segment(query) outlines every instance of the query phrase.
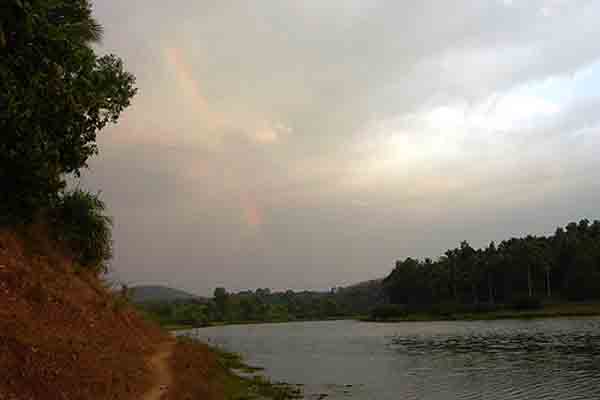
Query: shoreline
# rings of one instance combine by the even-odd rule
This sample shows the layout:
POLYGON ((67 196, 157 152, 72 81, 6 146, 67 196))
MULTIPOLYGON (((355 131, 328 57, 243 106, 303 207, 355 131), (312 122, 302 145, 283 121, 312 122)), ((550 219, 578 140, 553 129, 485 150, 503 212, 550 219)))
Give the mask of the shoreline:
MULTIPOLYGON (((224 399, 257 399, 290 400, 303 398, 303 392, 309 389, 300 384, 292 384, 284 382, 274 382, 264 375, 262 368, 249 365, 245 362, 241 355, 208 344, 199 339, 185 335, 178 337, 173 364, 175 375, 174 388, 183 388, 187 393, 202 394, 202 390, 196 385, 198 374, 208 373, 202 371, 210 371, 206 377, 208 383, 218 388, 224 399), (197 363, 203 358, 215 360, 212 362, 197 363)), ((525 311, 503 310, 479 314, 457 314, 449 316, 438 316, 422 314, 418 315, 409 315, 405 318, 381 321, 374 321, 380 323, 392 323, 420 321, 466 321, 487 320, 553 318, 584 317, 600 317, 600 304, 583 304, 558 304, 548 305, 540 310, 529 310, 525 311)), ((177 398, 188 398, 182 396, 180 391, 177 398)), ((369 320, 363 317, 362 321, 369 320)))
POLYGON ((452 313, 447 315, 433 314, 425 312, 419 313, 410 313, 406 316, 389 318, 374 318, 366 316, 341 317, 321 319, 262 321, 241 321, 212 323, 202 326, 197 326, 180 324, 176 325, 163 325, 164 329, 170 332, 223 326, 244 325, 259 325, 289 323, 316 322, 336 321, 351 320, 364 322, 385 323, 414 322, 455 321, 486 321, 516 319, 538 319, 561 318, 590 317, 600 317, 600 303, 559 303, 546 306, 538 310, 525 310, 521 311, 508 309, 477 313, 452 313))
POLYGON ((565 318, 588 317, 600 317, 600 303, 559 303, 544 306, 542 309, 534 310, 515 310, 507 309, 488 312, 474 313, 451 313, 447 315, 425 313, 409 313, 407 316, 387 318, 378 318, 364 317, 359 321, 368 322, 386 323, 403 322, 453 321, 486 321, 516 319, 522 320, 535 319, 565 318))
POLYGON ((211 346, 199 340, 187 337, 177 337, 172 364, 174 373, 173 392, 168 393, 175 398, 199 398, 216 390, 219 394, 218 398, 229 399, 258 399, 287 400, 302 399, 301 385, 294 385, 282 382, 273 382, 261 374, 262 368, 251 366, 245 363, 241 355, 211 346), (205 383, 197 378, 204 375, 205 383))
POLYGON ((206 325, 197 326, 181 324, 168 324, 162 325, 162 328, 171 332, 185 330, 197 329, 226 326, 247 325, 257 325, 276 324, 291 323, 314 322, 340 321, 347 320, 362 320, 362 316, 351 316, 347 317, 336 317, 321 319, 303 319, 283 320, 261 321, 244 321, 222 322, 212 322, 206 325))

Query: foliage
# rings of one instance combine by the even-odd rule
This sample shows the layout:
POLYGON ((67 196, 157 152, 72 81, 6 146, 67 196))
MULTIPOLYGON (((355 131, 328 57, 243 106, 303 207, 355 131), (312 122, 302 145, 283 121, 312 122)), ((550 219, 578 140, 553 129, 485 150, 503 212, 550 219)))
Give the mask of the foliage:
POLYGON ((403 261, 397 261, 394 270, 382 281, 370 281, 347 287, 335 288, 327 292, 305 291, 290 291, 273 292, 268 289, 248 290, 229 294, 225 288, 216 288, 213 300, 205 302, 180 302, 143 305, 164 324, 184 324, 200 326, 212 323, 267 322, 353 317, 370 315, 373 320, 412 318, 417 315, 423 318, 434 317, 453 318, 459 314, 480 318, 483 314, 514 315, 509 309, 534 310, 541 306, 542 300, 595 300, 600 298, 600 223, 585 220, 557 230, 553 236, 514 238, 504 241, 497 246, 494 242, 482 249, 475 249, 464 240, 457 248, 448 250, 437 260, 408 258, 403 261))
POLYGON ((213 299, 208 301, 196 300, 188 300, 145 302, 138 305, 152 318, 165 326, 203 326, 213 323, 270 322, 279 322, 301 320, 317 320, 335 318, 354 317, 368 314, 369 310, 382 302, 380 281, 370 281, 343 288, 336 288, 326 292, 308 291, 295 292, 291 290, 279 292, 272 292, 264 287, 252 291, 248 290, 230 294, 223 287, 215 289, 213 299))
POLYGON ((217 348, 212 347, 193 339, 193 335, 179 335, 177 341, 171 361, 172 369, 176 372, 173 377, 174 381, 163 397, 175 399, 197 399, 258 400, 287 400, 304 398, 298 386, 277 382, 272 382, 257 373, 259 369, 245 365, 243 361, 239 355, 225 352, 217 348))
POLYGON ((215 317, 214 305, 210 305, 200 302, 192 300, 179 300, 177 301, 162 301, 146 302, 138 305, 148 317, 164 326, 177 326, 182 325, 196 327, 206 326, 215 317))
POLYGON ((571 223, 547 237, 534 237, 514 238, 504 241, 497 246, 493 242, 484 249, 474 249, 466 242, 461 242, 459 247, 447 251, 435 261, 429 259, 421 260, 408 258, 403 261, 397 261, 394 270, 383 280, 383 288, 389 303, 406 305, 411 312, 428 312, 442 315, 458 312, 478 312, 496 309, 496 304, 504 304, 521 309, 533 309, 541 307, 541 297, 576 301, 600 299, 600 220, 592 223, 584 219, 578 223, 571 223))
POLYGON ((64 194, 60 197, 51 212, 54 234, 59 241, 65 243, 74 254, 76 260, 82 267, 89 267, 106 272, 108 262, 112 255, 112 244, 111 235, 112 221, 105 213, 105 205, 98 196, 80 190, 76 190, 64 194))
POLYGON ((511 307, 516 310, 537 310, 542 308, 542 301, 540 298, 536 297, 520 296, 513 300, 511 307))
POLYGON ((397 318, 401 318, 407 316, 407 310, 404 306, 397 304, 386 304, 374 308, 371 312, 370 316, 374 321, 381 320, 385 320, 397 318))
POLYGON ((217 347, 212 347, 211 349, 217 356, 222 367, 229 370, 234 370, 249 374, 258 372, 264 370, 264 368, 247 365, 244 361, 242 355, 238 353, 233 352, 229 352, 217 347))
POLYGON ((214 299, 220 318, 224 318, 228 310, 229 296, 225 288, 221 287, 217 287, 214 291, 214 299))
POLYGON ((231 399, 255 399, 290 400, 303 398, 301 391, 297 388, 289 384, 277 382, 272 382, 263 376, 255 374, 263 369, 245 364, 243 359, 238 353, 231 353, 215 347, 210 347, 211 351, 217 356, 219 363, 223 370, 227 372, 227 376, 223 377, 224 385, 226 392, 226 398, 231 399), (238 372, 242 372, 245 376, 240 376, 238 372))
POLYGON ((91 6, 89 0, 5 0, 0 6, 0 133, 0 181, 3 187, 0 193, 0 222, 16 222, 33 218, 36 213, 52 204, 65 186, 64 174, 79 174, 80 169, 85 167, 89 157, 97 153, 96 136, 98 131, 117 120, 136 92, 133 76, 124 70, 121 60, 112 55, 97 57, 90 43, 99 40, 102 31, 91 15, 91 6))

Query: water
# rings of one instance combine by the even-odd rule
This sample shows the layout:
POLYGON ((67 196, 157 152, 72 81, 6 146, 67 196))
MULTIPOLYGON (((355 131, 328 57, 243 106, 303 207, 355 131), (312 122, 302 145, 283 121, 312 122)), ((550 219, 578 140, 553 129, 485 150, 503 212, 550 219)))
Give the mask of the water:
POLYGON ((319 399, 325 393, 328 400, 346 399, 375 400, 423 399, 431 400, 472 399, 539 399, 584 400, 600 399, 600 318, 577 319, 513 320, 470 322, 435 322, 384 324, 349 321, 315 322, 216 327, 199 329, 188 333, 225 349, 242 353, 250 364, 264 367, 266 375, 274 380, 303 385, 306 399, 319 399))

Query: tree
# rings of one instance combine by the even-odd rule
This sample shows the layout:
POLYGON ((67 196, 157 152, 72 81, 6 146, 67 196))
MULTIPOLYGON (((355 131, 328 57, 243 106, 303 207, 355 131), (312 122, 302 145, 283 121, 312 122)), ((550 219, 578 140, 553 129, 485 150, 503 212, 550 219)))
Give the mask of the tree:
POLYGON ((125 71, 121 60, 113 55, 98 57, 91 46, 92 42, 100 39, 102 31, 100 25, 92 18, 90 0, 4 0, 0 6, 0 133, 0 182, 2 186, 0 193, 0 220, 8 221, 11 217, 26 218, 52 204, 65 186, 65 174, 78 174, 87 164, 89 157, 97 153, 96 134, 109 123, 115 123, 136 92, 133 75, 125 71))
POLYGON ((494 242, 492 241, 489 246, 485 249, 482 257, 481 257, 487 278, 488 296, 488 302, 491 304, 495 304, 494 285, 494 275, 496 271, 497 267, 499 263, 499 256, 494 242))
POLYGON ((548 261, 548 250, 544 239, 531 236, 527 236, 526 238, 521 240, 520 255, 523 261, 525 262, 527 270, 528 294, 529 297, 533 297, 534 291, 534 280, 533 276, 536 270, 544 270, 546 273, 547 284, 549 284, 549 269, 550 261, 548 261))
POLYGON ((594 299, 600 297, 600 221, 591 222, 585 219, 577 223, 569 223, 565 229, 557 229, 554 235, 549 237, 527 236, 523 238, 513 238, 503 241, 497 247, 493 241, 487 248, 474 250, 467 242, 461 242, 458 248, 448 250, 436 262, 429 259, 420 260, 408 258, 403 261, 397 261, 394 269, 381 283, 388 303, 405 305, 407 311, 419 311, 442 312, 461 309, 459 302, 477 304, 481 298, 487 298, 489 304, 505 303, 515 307, 529 307, 542 305, 535 295, 543 291, 548 297, 552 296, 575 300, 594 299))
POLYGON ((239 303, 240 311, 240 315, 242 320, 247 321, 253 320, 255 314, 256 304, 255 300, 253 296, 246 296, 241 299, 239 303))
POLYGON ((479 303, 478 292, 478 284, 480 277, 481 268, 480 267, 478 254, 470 245, 467 241, 461 241, 458 255, 458 259, 469 283, 471 291, 471 296, 475 304, 479 303))
POLYGON ((228 308, 229 296, 225 288, 221 287, 217 287, 214 291, 214 300, 217 310, 223 320, 226 317, 228 308))
POLYGON ((457 261, 457 250, 455 249, 453 250, 447 250, 445 253, 446 258, 449 268, 449 275, 450 285, 454 301, 458 304, 457 280, 456 265, 457 261))

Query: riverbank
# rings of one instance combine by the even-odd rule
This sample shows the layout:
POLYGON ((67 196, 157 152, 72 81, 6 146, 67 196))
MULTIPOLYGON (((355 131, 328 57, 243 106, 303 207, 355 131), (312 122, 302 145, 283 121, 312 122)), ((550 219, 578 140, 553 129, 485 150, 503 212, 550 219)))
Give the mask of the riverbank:
POLYGON ((203 325, 179 324, 167 324, 161 325, 164 330, 171 331, 181 331, 202 328, 224 326, 247 325, 272 324, 293 323, 309 322, 330 321, 355 320, 361 320, 364 318, 356 315, 351 317, 336 317, 316 319, 304 319, 282 320, 274 320, 258 321, 254 320, 248 321, 215 322, 211 322, 203 325))
POLYGON ((144 318, 124 297, 111 291, 96 273, 79 268, 64 250, 50 239, 43 226, 31 226, 19 231, 0 230, 0 372, 0 399, 89 400, 113 399, 130 400, 178 400, 201 399, 206 400, 263 399, 284 400, 298 398, 298 388, 272 383, 257 375, 238 376, 237 371, 254 374, 257 370, 244 365, 238 356, 212 349, 202 343, 174 339, 170 333, 144 318))
POLYGON ((202 340, 248 355, 248 361, 263 366, 270 377, 287 382, 302 383, 302 391, 305 399, 360 399, 395 400, 399 398, 426 399, 463 399, 467 398, 528 400, 533 399, 600 399, 600 365, 596 362, 600 346, 600 318, 556 318, 540 320, 516 320, 382 324, 347 321, 212 328, 188 333, 202 340))
POLYGON ((406 322, 447 321, 469 321, 515 319, 555 318, 578 317, 591 317, 600 316, 600 303, 553 303, 536 310, 515 310, 506 308, 487 312, 460 312, 444 314, 426 313, 427 312, 409 313, 400 317, 382 318, 373 318, 369 316, 362 316, 300 320, 256 321, 214 322, 201 326, 187 325, 183 324, 173 325, 164 325, 163 328, 169 331, 180 331, 200 328, 221 326, 266 324, 346 320, 356 320, 364 322, 379 322, 383 323, 406 322))
POLYGON ((302 398, 301 392, 299 388, 288 384, 271 382, 258 373, 262 369, 246 365, 239 355, 213 348, 201 342, 186 338, 178 338, 171 360, 170 366, 174 374, 173 382, 167 393, 167 399, 190 399, 194 398, 203 399, 260 399, 289 400, 302 398))
POLYGON ((445 321, 472 321, 487 320, 520 319, 553 318, 580 317, 589 317, 600 316, 600 303, 557 303, 545 305, 543 308, 535 310, 520 310, 502 309, 488 312, 468 313, 450 313, 445 315, 425 313, 410 313, 404 316, 387 318, 376 318, 368 317, 360 318, 361 321, 368 322, 380 322, 384 323, 403 322, 445 321))

